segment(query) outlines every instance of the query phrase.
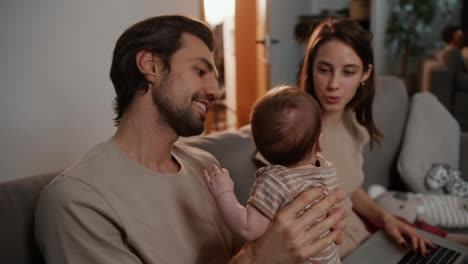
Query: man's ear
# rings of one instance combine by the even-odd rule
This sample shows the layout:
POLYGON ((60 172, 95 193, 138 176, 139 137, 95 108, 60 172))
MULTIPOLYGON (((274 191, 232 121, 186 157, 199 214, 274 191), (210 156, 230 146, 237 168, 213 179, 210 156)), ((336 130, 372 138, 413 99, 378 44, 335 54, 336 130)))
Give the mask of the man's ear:
POLYGON ((157 80, 160 73, 162 69, 161 70, 162 63, 161 65, 160 59, 151 52, 147 50, 140 50, 136 55, 136 65, 139 70, 145 77, 150 83, 155 83, 157 80))

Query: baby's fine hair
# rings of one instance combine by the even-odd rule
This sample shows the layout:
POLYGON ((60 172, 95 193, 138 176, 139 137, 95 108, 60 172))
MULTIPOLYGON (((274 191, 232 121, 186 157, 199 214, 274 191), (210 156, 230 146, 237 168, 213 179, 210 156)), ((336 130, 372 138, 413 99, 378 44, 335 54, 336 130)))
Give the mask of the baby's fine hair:
POLYGON ((272 89, 256 102, 254 106, 250 117, 253 137, 258 150, 270 163, 280 165, 289 165, 297 163, 303 160, 313 149, 314 145, 321 133, 321 112, 320 107, 316 100, 310 95, 298 88, 291 86, 281 86, 272 89))

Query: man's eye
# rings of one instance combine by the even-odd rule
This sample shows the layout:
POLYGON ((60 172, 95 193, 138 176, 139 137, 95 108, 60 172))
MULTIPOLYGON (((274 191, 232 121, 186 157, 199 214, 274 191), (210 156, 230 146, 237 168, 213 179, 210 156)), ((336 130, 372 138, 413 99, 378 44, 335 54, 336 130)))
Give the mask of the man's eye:
POLYGON ((194 69, 196 70, 196 74, 201 77, 204 77, 206 73, 206 71, 199 68, 194 69))

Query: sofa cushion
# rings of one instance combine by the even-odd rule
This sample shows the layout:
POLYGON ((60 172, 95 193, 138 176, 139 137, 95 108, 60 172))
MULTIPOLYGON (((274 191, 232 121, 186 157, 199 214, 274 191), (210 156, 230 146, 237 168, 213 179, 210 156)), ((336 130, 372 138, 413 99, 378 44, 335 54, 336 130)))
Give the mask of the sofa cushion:
POLYGON ((371 151, 369 144, 365 146, 363 151, 364 159, 363 169, 365 174, 364 184, 363 185, 365 189, 372 184, 379 184, 384 186, 388 189, 393 189, 396 183, 392 182, 396 177, 391 177, 396 175, 396 170, 394 170, 404 131, 409 107, 407 92, 403 83, 400 79, 390 76, 378 77, 376 84, 377 90, 373 105, 373 115, 378 128, 382 131, 384 138, 380 145, 375 145, 371 151))
POLYGON ((57 173, 50 173, 48 174, 38 175, 12 181, 0 183, 0 211, 1 227, 0 248, 2 253, 0 255, 0 263, 13 263, 17 264, 38 263, 43 263, 42 258, 35 244, 34 225, 34 212, 38 196, 44 187, 54 178, 59 174, 57 173))
POLYGON ((425 186, 425 176, 434 164, 438 163, 447 164, 454 168, 458 168, 460 141, 460 128, 457 122, 432 93, 417 93, 413 97, 407 125, 403 141, 403 147, 400 153, 398 161, 398 167, 402 180, 412 192, 430 193, 430 189, 425 186))
POLYGON ((212 154, 219 162, 221 166, 229 170, 231 177, 235 183, 235 193, 240 203, 245 205, 248 199, 250 190, 253 184, 257 166, 254 161, 256 150, 255 144, 248 132, 250 128, 248 126, 238 131, 228 131, 212 134, 205 136, 199 136, 180 139, 180 144, 188 144, 188 145, 200 148, 212 154))

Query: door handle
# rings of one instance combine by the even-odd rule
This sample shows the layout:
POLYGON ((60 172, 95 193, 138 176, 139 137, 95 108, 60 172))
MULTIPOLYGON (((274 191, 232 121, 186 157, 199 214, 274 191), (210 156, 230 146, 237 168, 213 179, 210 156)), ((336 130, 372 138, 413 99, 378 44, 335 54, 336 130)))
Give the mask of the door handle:
POLYGON ((271 47, 274 43, 275 44, 279 43, 279 40, 275 39, 274 40, 268 32, 267 34, 265 34, 264 38, 260 40, 256 40, 257 45, 258 44, 261 44, 265 46, 265 62, 266 64, 270 64, 271 52, 271 47))
POLYGON ((279 43, 279 40, 271 38, 269 34, 267 34, 264 39, 258 40, 255 42, 258 44, 262 44, 266 46, 271 46, 271 45, 279 43))

